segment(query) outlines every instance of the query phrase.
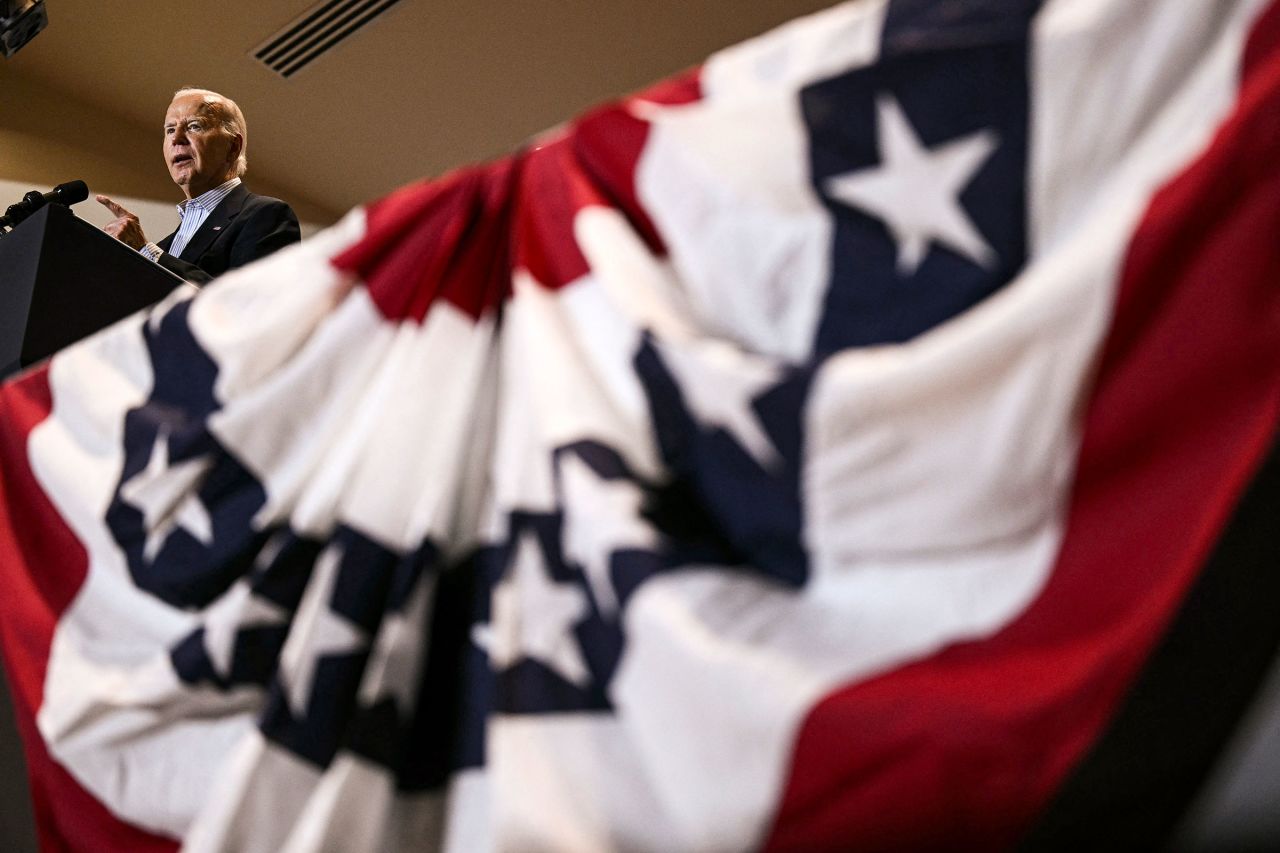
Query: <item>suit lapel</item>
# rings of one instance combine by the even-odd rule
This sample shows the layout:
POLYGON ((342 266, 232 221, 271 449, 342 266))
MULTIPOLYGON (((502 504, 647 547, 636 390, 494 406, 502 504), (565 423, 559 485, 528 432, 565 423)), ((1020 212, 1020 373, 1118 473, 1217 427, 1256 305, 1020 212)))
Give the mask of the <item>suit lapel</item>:
POLYGON ((248 192, 243 183, 234 188, 209 215, 179 256, 183 260, 194 263, 203 255, 223 232, 226 226, 238 215, 246 200, 248 192))

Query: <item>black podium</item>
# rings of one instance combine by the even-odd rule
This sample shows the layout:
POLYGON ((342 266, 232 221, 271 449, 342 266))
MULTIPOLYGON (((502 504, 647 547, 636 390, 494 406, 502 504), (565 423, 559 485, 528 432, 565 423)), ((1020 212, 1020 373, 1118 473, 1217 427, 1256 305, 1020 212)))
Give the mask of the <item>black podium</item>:
POLYGON ((164 297, 183 280, 76 216, 64 205, 48 204, 0 239, 0 379, 9 375, 164 297))

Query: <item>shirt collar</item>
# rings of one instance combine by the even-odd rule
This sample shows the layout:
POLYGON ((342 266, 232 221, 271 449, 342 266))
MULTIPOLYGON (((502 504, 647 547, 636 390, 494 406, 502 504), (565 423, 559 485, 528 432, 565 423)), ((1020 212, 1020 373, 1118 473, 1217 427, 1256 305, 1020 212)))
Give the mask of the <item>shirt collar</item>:
POLYGON ((184 216, 188 206, 193 206, 210 213, 224 197, 241 184, 241 178, 234 177, 223 184, 192 199, 186 199, 176 205, 177 210, 180 218, 184 216))

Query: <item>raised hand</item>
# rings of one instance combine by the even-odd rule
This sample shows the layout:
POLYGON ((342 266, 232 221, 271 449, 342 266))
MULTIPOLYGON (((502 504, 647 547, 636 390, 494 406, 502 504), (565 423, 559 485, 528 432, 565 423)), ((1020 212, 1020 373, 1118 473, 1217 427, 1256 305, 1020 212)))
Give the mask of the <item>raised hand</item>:
POLYGON ((105 195, 95 195, 96 201, 105 206, 116 217, 102 228, 106 233, 135 249, 140 249, 148 242, 137 216, 105 195))

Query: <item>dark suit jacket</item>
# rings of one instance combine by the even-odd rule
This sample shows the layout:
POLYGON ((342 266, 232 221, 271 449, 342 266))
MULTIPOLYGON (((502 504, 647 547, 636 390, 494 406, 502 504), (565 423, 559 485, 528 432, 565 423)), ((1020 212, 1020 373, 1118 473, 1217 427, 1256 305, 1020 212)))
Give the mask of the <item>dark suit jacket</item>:
POLYGON ((178 257, 167 252, 177 231, 167 236, 157 244, 164 251, 158 260, 159 264, 187 280, 202 284, 231 269, 245 265, 301 239, 298 220, 289 205, 278 199, 251 193, 241 183, 227 195, 211 213, 178 257))

